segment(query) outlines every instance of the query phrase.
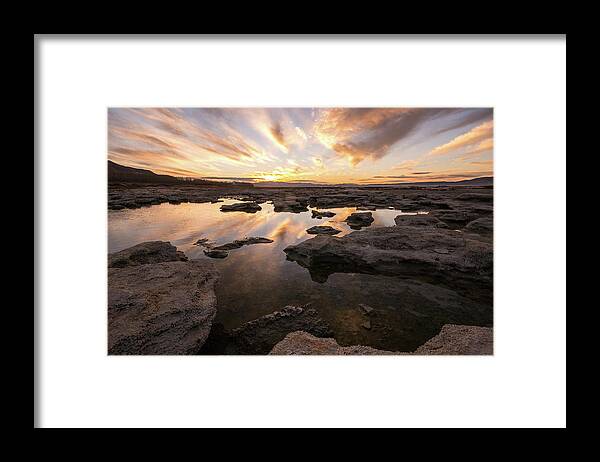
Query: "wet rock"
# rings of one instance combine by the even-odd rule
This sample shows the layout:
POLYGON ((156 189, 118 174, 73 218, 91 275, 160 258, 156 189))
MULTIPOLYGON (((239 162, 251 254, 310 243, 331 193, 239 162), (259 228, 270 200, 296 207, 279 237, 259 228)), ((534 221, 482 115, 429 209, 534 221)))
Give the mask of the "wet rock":
POLYGON ((308 211, 308 201, 303 199, 291 198, 281 199, 273 198, 274 210, 276 212, 288 212, 297 213, 304 212, 308 211))
POLYGON ((200 246, 205 246, 209 243, 209 239, 205 238, 200 238, 202 239, 198 239, 193 245, 200 246))
POLYGON ((418 355, 493 355, 493 329, 486 327, 470 326, 447 324, 442 327, 440 333, 415 350, 413 354, 418 355))
POLYGON ((362 303, 358 305, 361 312, 367 315, 371 315, 372 314, 374 310, 371 306, 364 304, 363 305, 362 303))
POLYGON ((249 237, 242 239, 238 240, 218 246, 213 247, 213 250, 218 251, 226 251, 240 248, 247 245, 250 245, 266 243, 271 243, 274 241, 270 239, 262 237, 249 237))
POLYGON ((355 212, 348 216, 345 221, 352 228, 359 228, 369 226, 374 220, 371 212, 355 212))
POLYGON ((310 228, 305 231, 309 234, 321 234, 334 235, 340 233, 341 231, 329 226, 314 226, 310 228))
POLYGON ((493 266, 492 244, 476 240, 452 230, 431 227, 401 226, 375 228, 359 232, 354 232, 340 238, 320 235, 284 249, 288 259, 295 261, 302 266, 309 269, 312 279, 318 282, 325 282, 330 274, 337 272, 376 274, 420 279, 426 282, 437 283, 443 282, 466 287, 475 286, 491 293, 493 266))
POLYGON ((240 327, 231 331, 229 335, 234 350, 240 354, 266 354, 290 332, 302 330, 318 337, 328 337, 333 334, 324 320, 320 318, 317 310, 307 307, 287 306, 280 310, 244 324, 240 327))
POLYGON ((216 311, 216 298, 214 290, 214 284, 217 278, 216 270, 208 260, 196 261, 174 261, 122 267, 112 267, 108 269, 108 352, 112 355, 167 355, 194 354, 199 351, 209 334, 216 311))
POLYGON ((220 250, 210 249, 204 251, 204 254, 209 257, 212 258, 222 259, 227 257, 228 256, 228 252, 224 250, 220 250))
POLYGON ((493 201, 493 193, 488 194, 484 193, 464 193, 457 196, 455 200, 466 201, 489 202, 493 201))
POLYGON ((227 204, 220 206, 220 210, 223 212, 238 212, 255 213, 263 209, 261 207, 257 202, 239 202, 241 203, 227 204))
POLYGON ((367 320, 361 324, 361 327, 367 330, 371 330, 371 324, 370 320, 367 320))
POLYGON ((320 219, 326 217, 332 217, 336 215, 334 212, 327 211, 323 211, 323 212, 315 210, 311 210, 312 218, 315 218, 320 219))
POLYGON ((452 227, 457 227, 459 228, 465 226, 469 222, 479 217, 480 213, 476 211, 472 210, 452 210, 448 211, 435 211, 430 214, 436 217, 443 222, 452 227))
POLYGON ((301 331, 297 331, 288 334, 278 343, 273 348, 269 354, 274 355, 382 355, 403 354, 393 352, 375 349, 370 347, 357 345, 353 346, 341 346, 332 338, 319 338, 314 336, 309 333, 301 331))
POLYGON ((479 234, 493 234, 493 217, 482 217, 484 218, 479 218, 470 222, 466 225, 465 230, 471 232, 479 234))
POLYGON ((108 255, 108 268, 119 268, 142 265, 153 263, 176 261, 187 261, 187 258, 183 252, 177 251, 176 247, 167 242, 161 241, 144 242, 134 246, 108 255))
POLYGON ((397 226, 424 226, 438 228, 446 228, 449 226, 440 220, 436 217, 430 214, 417 214, 415 215, 398 215, 394 220, 397 226))

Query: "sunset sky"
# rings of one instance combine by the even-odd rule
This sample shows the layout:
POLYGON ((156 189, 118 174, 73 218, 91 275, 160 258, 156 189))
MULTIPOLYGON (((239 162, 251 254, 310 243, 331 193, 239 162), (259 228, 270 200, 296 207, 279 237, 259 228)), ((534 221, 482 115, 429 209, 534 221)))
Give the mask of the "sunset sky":
POLYGON ((108 156, 110 160, 126 166, 148 169, 160 174, 217 180, 337 183, 394 183, 424 181, 453 181, 493 175, 493 112, 491 108, 231 108, 224 109, 212 108, 110 108, 108 112, 108 156))

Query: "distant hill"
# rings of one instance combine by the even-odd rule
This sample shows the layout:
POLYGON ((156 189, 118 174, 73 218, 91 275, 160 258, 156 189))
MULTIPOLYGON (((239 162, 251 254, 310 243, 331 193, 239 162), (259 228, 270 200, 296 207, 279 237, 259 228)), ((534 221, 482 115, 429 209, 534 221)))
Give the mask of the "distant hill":
POLYGON ((421 182, 408 182, 398 183, 376 184, 370 184, 366 186, 421 186, 425 187, 438 186, 493 186, 493 177, 479 177, 474 179, 455 181, 443 181, 421 182))
POLYGON ((200 179, 176 177, 168 175, 163 175, 157 174, 149 170, 124 166, 108 160, 108 183, 135 183, 158 184, 166 184, 199 185, 210 187, 247 187, 252 185, 250 183, 236 182, 231 183, 215 181, 211 181, 200 179))
POLYGON ((108 163, 108 182, 123 182, 146 183, 179 183, 181 180, 175 177, 167 175, 159 175, 149 170, 142 169, 124 166, 109 160, 108 163))

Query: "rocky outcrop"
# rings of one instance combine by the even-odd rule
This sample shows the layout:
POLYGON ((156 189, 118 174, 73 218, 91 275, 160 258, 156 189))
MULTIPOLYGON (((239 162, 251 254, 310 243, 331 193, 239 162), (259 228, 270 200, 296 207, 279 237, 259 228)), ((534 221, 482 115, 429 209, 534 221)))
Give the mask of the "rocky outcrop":
POLYGON ((422 226, 438 228, 446 228, 449 226, 440 220, 436 217, 430 214, 416 214, 414 215, 398 215, 394 220, 397 226, 422 226))
POLYGON ((351 228, 355 229, 359 229, 363 227, 369 226, 374 220, 373 215, 372 217, 372 212, 355 212, 346 218, 346 222, 351 228))
POLYGON ((377 349, 367 346, 341 346, 332 338, 318 338, 306 332, 300 331, 293 332, 285 336, 285 338, 274 346, 270 353, 272 355, 493 355, 493 329, 484 327, 446 324, 442 328, 439 334, 431 339, 411 353, 386 351, 377 349))
POLYGON ((341 346, 332 338, 320 338, 303 331, 297 331, 286 335, 284 339, 275 345, 269 354, 274 355, 386 355, 399 354, 393 352, 375 349, 367 346, 349 346, 345 347, 341 346))
POLYGON ((418 355, 493 355, 493 329, 486 327, 470 326, 446 324, 442 328, 440 333, 415 350, 413 354, 418 355))
POLYGON ((334 212, 326 211, 311 210, 311 217, 314 218, 321 219, 327 217, 332 217, 336 215, 334 212))
POLYGON ((341 231, 329 226, 314 226, 308 229, 305 231, 309 234, 319 234, 334 235, 340 233, 341 231))
POLYGON ((305 198, 299 198, 295 196, 286 196, 282 198, 277 197, 273 198, 274 210, 276 212, 288 212, 297 213, 304 212, 308 211, 308 200, 305 198))
POLYGON ((214 290, 214 284, 217 278, 216 270, 208 260, 186 261, 171 261, 172 255, 168 253, 160 258, 155 256, 151 262, 142 263, 134 260, 135 264, 123 266, 112 266, 108 268, 108 353, 114 355, 168 355, 193 354, 198 352, 208 337, 216 310, 216 298, 214 290))
POLYGON ((268 354, 274 346, 284 338, 290 332, 301 330, 309 333, 317 337, 331 337, 333 334, 326 322, 320 316, 316 309, 305 306, 287 306, 280 310, 248 322, 235 329, 227 331, 221 325, 216 325, 202 353, 207 354, 268 354))
POLYGON ((242 202, 231 204, 227 204, 221 205, 220 210, 223 212, 238 212, 255 213, 263 209, 261 207, 258 203, 249 201, 247 202, 242 202))
POLYGON ((492 244, 473 239, 456 231, 424 226, 394 226, 390 227, 375 228, 359 232, 354 232, 340 238, 320 235, 284 249, 288 259, 295 261, 302 266, 308 269, 313 279, 318 282, 325 282, 330 274, 337 272, 375 274, 413 278, 434 283, 444 282, 469 286, 475 285, 483 287, 491 293, 493 263, 492 244))
POLYGON ((176 247, 167 242, 159 241, 149 241, 134 246, 108 255, 108 268, 119 268, 149 264, 154 263, 176 261, 187 261, 187 258, 183 252, 177 251, 176 247))

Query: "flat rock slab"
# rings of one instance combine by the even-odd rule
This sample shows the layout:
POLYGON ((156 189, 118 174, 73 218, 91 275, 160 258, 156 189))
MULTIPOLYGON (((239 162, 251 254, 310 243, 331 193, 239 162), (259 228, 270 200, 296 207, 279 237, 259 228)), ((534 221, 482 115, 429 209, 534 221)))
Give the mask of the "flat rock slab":
POLYGON ((332 217, 336 215, 334 212, 328 211, 323 211, 311 210, 312 218, 315 218, 320 219, 326 217, 332 217))
POLYGON ((212 258, 222 259, 227 257, 228 256, 228 252, 224 250, 209 250, 204 250, 204 254, 209 257, 212 258))
POLYGON ((329 226, 314 226, 308 229, 305 231, 309 234, 319 234, 334 235, 340 233, 341 231, 329 226))
POLYGON ((175 261, 186 261, 188 260, 184 253, 180 251, 168 242, 158 241, 149 241, 134 246, 108 255, 108 268, 121 268, 162 262, 175 261))
POLYGON ((212 263, 206 260, 176 261, 121 267, 112 267, 108 269, 108 353, 112 355, 175 355, 196 353, 207 339, 216 311, 216 298, 214 289, 217 273, 212 263))
POLYGON ((416 214, 414 215, 400 215, 396 216, 394 220, 397 226, 422 226, 438 228, 448 228, 448 225, 436 217, 430 214, 416 214))
POLYGON ((493 328, 447 324, 442 327, 440 333, 415 350, 413 354, 418 355, 493 355, 493 328))
POLYGON ((229 204, 225 204, 220 207, 221 212, 238 212, 255 213, 263 209, 261 207, 257 202, 241 202, 239 203, 229 204))
POLYGON ((298 331, 287 334, 285 338, 274 346, 270 353, 272 355, 384 355, 403 354, 393 352, 375 349, 367 346, 341 346, 332 338, 320 338, 303 331, 298 331))
POLYGON ((331 236, 319 235, 283 249, 289 259, 308 269, 313 279, 318 282, 325 282, 330 274, 337 272, 376 274, 409 278, 421 278, 428 282, 445 282, 464 285, 476 285, 486 288, 491 298, 493 263, 493 247, 491 243, 482 242, 452 230, 423 226, 392 226, 354 232, 340 238, 331 236))
POLYGON ((465 231, 486 235, 487 234, 493 234, 493 217, 482 217, 484 218, 479 218, 472 221, 467 224, 465 228, 465 231))
POLYGON ((247 245, 261 244, 268 243, 272 243, 273 241, 272 239, 261 237, 250 237, 238 240, 218 246, 213 247, 213 250, 226 250, 224 251, 230 250, 237 249, 247 245))

